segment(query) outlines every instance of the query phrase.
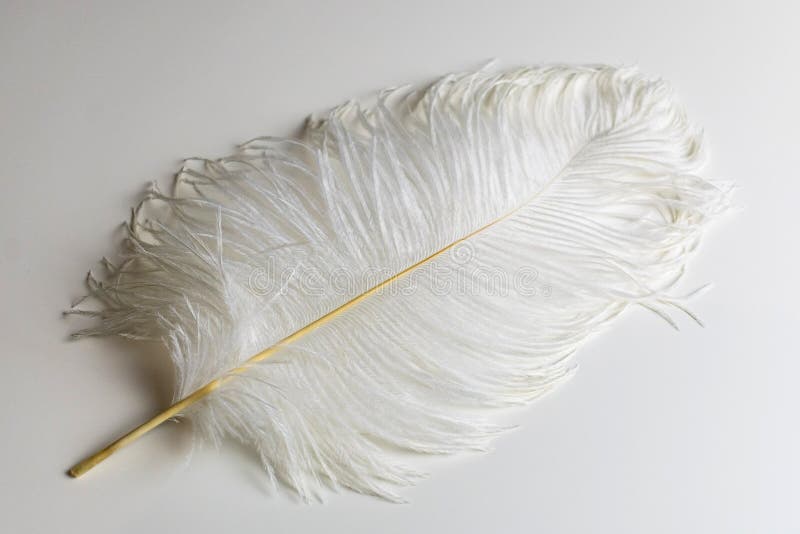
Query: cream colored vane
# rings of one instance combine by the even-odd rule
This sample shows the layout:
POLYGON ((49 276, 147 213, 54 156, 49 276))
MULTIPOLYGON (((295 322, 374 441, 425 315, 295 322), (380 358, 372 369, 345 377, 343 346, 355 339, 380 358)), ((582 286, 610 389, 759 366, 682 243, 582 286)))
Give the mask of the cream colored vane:
POLYGON ((419 479, 413 455, 484 450, 503 428, 492 421, 498 409, 531 402, 572 375, 576 349, 631 305, 651 311, 677 328, 672 311, 690 313, 676 287, 707 223, 726 209, 730 188, 699 176, 705 156, 700 131, 688 121, 667 84, 626 68, 553 66, 494 72, 487 69, 445 76, 426 88, 384 90, 370 105, 344 104, 320 120, 310 120, 300 139, 257 138, 221 160, 188 159, 168 194, 153 184, 130 220, 118 262, 104 261, 105 275, 88 277, 89 296, 69 313, 91 316, 94 323, 75 335, 116 335, 164 343, 175 370, 174 405, 68 471, 77 478, 119 449, 172 417, 186 417, 202 440, 215 446, 234 439, 255 450, 266 478, 306 499, 320 499, 326 489, 344 488, 399 502, 398 489, 419 479))

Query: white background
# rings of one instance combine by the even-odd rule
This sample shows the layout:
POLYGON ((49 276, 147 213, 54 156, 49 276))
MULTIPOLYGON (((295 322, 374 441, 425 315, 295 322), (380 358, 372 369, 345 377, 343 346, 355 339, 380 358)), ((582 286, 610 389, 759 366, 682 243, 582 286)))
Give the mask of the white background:
POLYGON ((381 2, 30 2, 1 0, 0 5, 0 254, 2 368, 0 374, 0 530, 11 533, 34 532, 304 532, 771 533, 800 532, 800 483, 798 253, 800 42, 795 2, 688 1, 478 2, 393 1, 381 2), (78 481, 64 475, 71 463, 164 407, 170 398, 170 374, 158 349, 114 340, 66 341, 75 323, 59 315, 81 291, 84 274, 102 254, 113 254, 121 222, 149 179, 167 182, 182 156, 225 156, 236 143, 262 134, 293 135, 306 115, 386 86, 427 81, 448 71, 474 67, 495 56, 502 66, 559 62, 634 63, 673 82, 691 117, 705 126, 712 159, 709 175, 738 182, 740 211, 712 228, 683 287, 714 280, 716 288, 693 305, 708 325, 704 330, 684 321, 678 334, 649 312, 634 310, 581 350, 579 375, 555 394, 514 416, 522 428, 498 440, 494 453, 431 462, 432 477, 404 493, 412 504, 394 505, 352 494, 331 494, 324 505, 308 506, 265 492, 265 481, 246 453, 233 447, 197 453, 188 464, 189 434, 181 425, 165 425, 78 481))

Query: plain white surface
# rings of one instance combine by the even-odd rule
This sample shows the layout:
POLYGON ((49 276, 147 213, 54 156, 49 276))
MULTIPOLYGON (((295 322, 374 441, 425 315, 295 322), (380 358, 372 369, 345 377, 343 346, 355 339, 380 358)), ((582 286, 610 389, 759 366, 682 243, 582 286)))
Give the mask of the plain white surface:
POLYGON ((794 2, 530 2, 213 2, 3 2, 0 6, 0 277, 2 287, 1 458, 0 511, 3 532, 309 532, 778 533, 800 531, 800 462, 798 312, 798 172, 800 51, 794 2), (514 417, 523 427, 499 440, 493 453, 431 462, 432 478, 405 492, 411 505, 392 505, 358 495, 332 494, 325 505, 306 506, 270 494, 247 454, 234 448, 197 453, 187 465, 188 433, 178 424, 159 429, 79 481, 64 473, 75 460, 161 409, 169 400, 170 376, 162 354, 150 347, 111 340, 65 341, 74 324, 59 315, 82 290, 81 278, 100 256, 114 252, 119 226, 148 179, 167 181, 183 156, 223 156, 238 142, 262 134, 291 135, 308 114, 386 86, 425 81, 451 70, 470 68, 494 56, 505 66, 546 62, 638 63, 642 69, 672 81, 693 118, 705 126, 712 158, 709 174, 738 182, 740 211, 711 230, 684 286, 714 280, 716 288, 694 304, 708 328, 686 325, 678 334, 650 314, 636 310, 581 350, 579 375, 558 392, 514 417))

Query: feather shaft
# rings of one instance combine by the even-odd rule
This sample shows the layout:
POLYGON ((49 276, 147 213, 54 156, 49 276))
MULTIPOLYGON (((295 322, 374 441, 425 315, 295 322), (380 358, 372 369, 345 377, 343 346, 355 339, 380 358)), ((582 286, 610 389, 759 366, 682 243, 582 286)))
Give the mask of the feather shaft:
POLYGON ((276 353, 283 347, 297 340, 383 289, 422 265, 446 253, 460 244, 490 227, 512 216, 520 209, 534 200, 540 193, 505 215, 458 240, 391 277, 286 337, 276 344, 252 356, 242 365, 231 370, 225 375, 210 382, 172 405, 152 418, 71 467, 68 472, 71 477, 78 478, 106 459, 118 450, 128 445, 168 420, 179 415, 185 410, 255 364, 265 360, 276 353))

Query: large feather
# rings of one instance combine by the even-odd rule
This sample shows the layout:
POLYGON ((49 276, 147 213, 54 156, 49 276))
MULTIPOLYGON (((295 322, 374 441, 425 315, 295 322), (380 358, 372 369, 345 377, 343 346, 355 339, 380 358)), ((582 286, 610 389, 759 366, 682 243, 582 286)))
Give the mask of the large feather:
POLYGON ((701 166, 701 139, 664 82, 643 77, 633 70, 604 67, 545 67, 494 73, 483 71, 447 76, 423 90, 387 90, 372 105, 344 104, 320 121, 310 121, 301 139, 260 138, 247 143, 229 158, 186 161, 169 196, 153 185, 130 221, 121 265, 111 266, 103 283, 89 275, 90 294, 101 301, 97 325, 77 335, 114 334, 165 342, 176 369, 176 401, 383 281, 393 282, 343 310, 215 391, 185 413, 201 434, 216 444, 231 436, 256 450, 269 477, 311 499, 326 485, 398 500, 395 487, 412 482, 418 474, 399 459, 398 450, 438 454, 485 448, 500 429, 489 421, 492 408, 528 402, 549 391, 572 374, 571 357, 583 341, 633 303, 670 320, 669 312, 685 307, 671 292, 706 223, 725 207, 726 192, 696 174, 701 166))

